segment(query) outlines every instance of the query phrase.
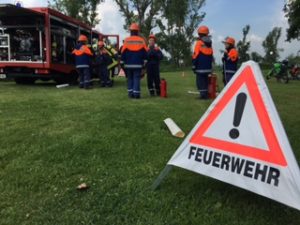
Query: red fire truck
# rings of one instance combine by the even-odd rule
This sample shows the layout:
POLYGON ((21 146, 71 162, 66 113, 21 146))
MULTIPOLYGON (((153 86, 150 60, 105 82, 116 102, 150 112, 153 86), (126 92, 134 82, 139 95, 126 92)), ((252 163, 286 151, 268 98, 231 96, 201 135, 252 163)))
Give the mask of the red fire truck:
POLYGON ((71 53, 76 43, 78 37, 81 33, 87 36, 91 45, 96 44, 100 39, 104 39, 117 50, 119 47, 119 35, 105 35, 97 31, 93 31, 91 27, 82 22, 63 14, 50 8, 24 8, 9 4, 0 4, 0 78, 13 78, 18 83, 24 84, 33 83, 39 79, 46 81, 52 79, 59 83, 71 83, 77 81, 78 76, 74 64, 74 58, 71 53))

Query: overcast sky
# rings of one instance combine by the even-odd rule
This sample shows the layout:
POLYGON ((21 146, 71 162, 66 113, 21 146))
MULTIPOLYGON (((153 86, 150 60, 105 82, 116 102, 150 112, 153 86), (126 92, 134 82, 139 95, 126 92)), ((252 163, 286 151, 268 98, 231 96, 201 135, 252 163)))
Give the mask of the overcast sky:
MULTIPOLYGON (((227 36, 233 36, 238 42, 242 37, 242 30, 245 25, 249 24, 251 28, 250 29, 249 38, 251 42, 251 51, 256 51, 263 55, 264 53, 261 43, 269 32, 276 26, 282 27, 282 36, 279 45, 284 51, 280 53, 282 59, 292 53, 296 55, 300 48, 299 41, 294 41, 290 43, 284 41, 286 37, 286 29, 288 26, 287 21, 282 10, 285 0, 206 0, 206 5, 200 10, 207 13, 202 24, 207 25, 210 29, 213 39, 213 44, 215 55, 218 62, 220 59, 220 55, 219 50, 223 49, 224 47, 221 41, 227 36)), ((122 40, 129 34, 123 28, 124 21, 116 5, 113 0, 106 0, 98 7, 100 22, 95 28, 106 34, 112 33, 119 34, 122 40)), ((28 7, 47 6, 47 0, 24 0, 22 1, 24 7, 28 7)), ((0 3, 15 3, 15 0, 0 0, 0 3)))

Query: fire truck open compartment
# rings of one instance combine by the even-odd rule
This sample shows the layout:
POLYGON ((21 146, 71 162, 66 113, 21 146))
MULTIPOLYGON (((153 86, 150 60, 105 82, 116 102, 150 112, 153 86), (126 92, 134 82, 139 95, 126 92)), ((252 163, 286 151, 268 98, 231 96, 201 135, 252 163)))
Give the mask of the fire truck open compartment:
POLYGON ((44 19, 43 15, 24 8, 17 7, 9 5, 0 5, 0 61, 25 61, 40 62, 46 59, 43 50, 43 42, 45 37, 44 33, 44 19))
POLYGON ((51 62, 54 63, 70 64, 74 64, 74 57, 71 53, 76 45, 79 34, 83 34, 87 36, 91 42, 91 30, 81 28, 59 18, 54 16, 50 16, 51 49, 51 62))
POLYGON ((81 33, 87 36, 91 45, 92 40, 96 45, 101 38, 105 38, 118 48, 119 35, 104 35, 96 31, 92 31, 92 28, 82 22, 62 14, 59 12, 49 8, 34 8, 28 9, 9 4, 0 4, 0 74, 15 79, 17 83, 33 83, 36 79, 48 80, 53 79, 59 83, 66 82, 72 83, 77 80, 78 75, 74 63, 74 58, 72 52, 77 42, 77 38, 81 33))

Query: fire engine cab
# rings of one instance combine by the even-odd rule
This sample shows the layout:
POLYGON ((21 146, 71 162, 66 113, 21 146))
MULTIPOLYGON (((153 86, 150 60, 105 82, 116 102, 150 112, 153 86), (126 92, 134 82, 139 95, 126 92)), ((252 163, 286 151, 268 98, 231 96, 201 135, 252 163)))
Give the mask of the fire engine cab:
POLYGON ((89 42, 92 47, 92 40, 96 42, 103 39, 109 42, 109 45, 117 49, 119 48, 119 35, 105 35, 97 31, 93 31, 91 27, 78 20, 67 16, 50 8, 24 8, 9 4, 0 4, 0 78, 13 78, 18 83, 26 84, 33 83, 39 79, 46 81, 53 79, 58 83, 71 83, 77 81, 78 76, 74 64, 74 56, 71 54, 79 35, 84 34, 89 38, 89 42))

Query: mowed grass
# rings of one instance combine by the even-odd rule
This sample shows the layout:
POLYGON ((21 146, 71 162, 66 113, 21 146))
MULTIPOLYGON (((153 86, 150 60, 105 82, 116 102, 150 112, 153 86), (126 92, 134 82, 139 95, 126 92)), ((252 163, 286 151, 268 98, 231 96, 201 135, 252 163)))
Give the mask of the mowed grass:
MULTIPOLYGON (((31 86, 16 85, 12 82, 0 82, 0 224, 59 225, 95 224, 106 225, 195 225, 201 224, 208 225, 217 224, 280 225, 285 224, 300 225, 300 212, 266 198, 210 178, 178 168, 174 169, 165 179, 158 190, 152 192, 149 188, 183 140, 172 137, 162 121, 170 116, 187 134, 212 102, 196 100, 196 95, 188 94, 188 90, 195 90, 194 74, 186 71, 183 77, 181 72, 161 74, 167 79, 169 96, 165 99, 148 97, 145 78, 142 82, 142 100, 132 100, 127 98, 125 78, 116 78, 114 87, 110 89, 95 88, 87 91, 72 87, 58 89, 52 83, 41 83, 31 86), (89 190, 79 191, 75 188, 82 182, 89 184, 89 190)), ((289 84, 279 84, 272 80, 268 83, 274 100, 284 125, 297 160, 300 161, 300 82, 294 80, 289 84)))

